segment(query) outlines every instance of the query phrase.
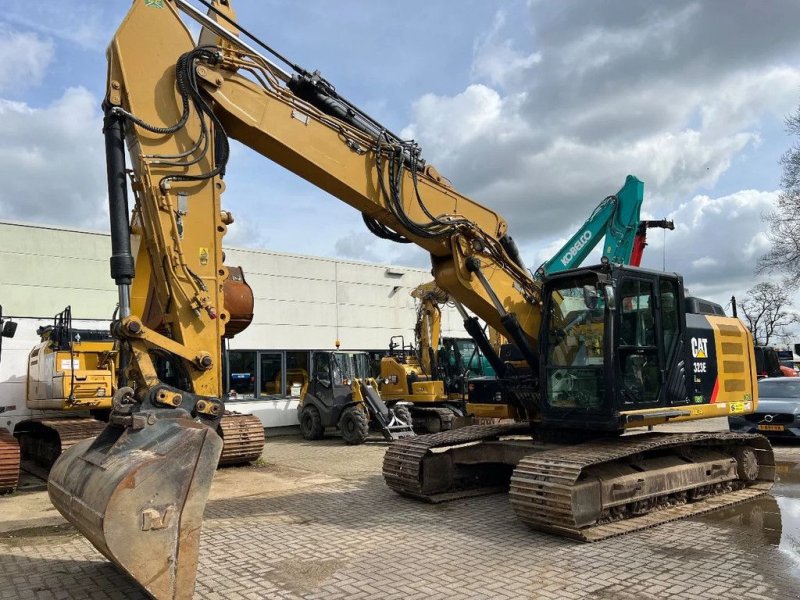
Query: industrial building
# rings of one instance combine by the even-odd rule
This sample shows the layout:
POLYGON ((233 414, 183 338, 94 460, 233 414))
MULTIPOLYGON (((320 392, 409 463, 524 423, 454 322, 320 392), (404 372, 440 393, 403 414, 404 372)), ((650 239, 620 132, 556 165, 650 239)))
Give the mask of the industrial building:
MULTIPOLYGON (((375 356, 387 350, 391 336, 403 335, 406 343, 412 342, 416 308, 409 291, 431 278, 427 270, 241 248, 226 248, 227 264, 241 266, 255 296, 254 319, 250 327, 227 343, 226 391, 231 392, 229 407, 259 415, 267 428, 296 424, 296 402, 284 376, 288 369, 307 365, 309 350, 334 348, 338 339, 343 349, 369 350, 375 356)), ((4 315, 13 317, 19 326, 15 338, 3 340, 3 355, 0 372, 0 427, 10 425, 10 418, 26 414, 24 384, 29 350, 40 340, 35 330, 51 321, 53 316, 70 304, 75 327, 106 329, 117 304, 117 290, 109 275, 110 237, 104 233, 12 222, 0 222, 0 301, 4 315)), ((443 309, 443 335, 465 336, 459 315, 454 309, 443 309)))

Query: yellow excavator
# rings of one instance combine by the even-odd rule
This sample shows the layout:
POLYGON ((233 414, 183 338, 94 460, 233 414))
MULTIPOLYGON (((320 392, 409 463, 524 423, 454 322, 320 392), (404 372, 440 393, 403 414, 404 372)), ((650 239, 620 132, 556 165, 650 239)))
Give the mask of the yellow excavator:
POLYGON ((382 473, 388 485, 399 493, 431 501, 508 488, 515 513, 532 527, 591 541, 745 500, 766 492, 774 480, 774 455, 763 436, 725 433, 618 435, 644 426, 754 412, 757 403, 752 341, 739 320, 702 313, 702 303, 685 298, 681 276, 618 265, 608 261, 535 279, 523 263, 502 216, 462 195, 423 158, 419 146, 399 137, 342 96, 328 80, 287 60, 237 24, 229 0, 206 2, 207 16, 184 0, 135 0, 110 45, 104 122, 112 241, 111 271, 119 290, 120 314, 112 329, 120 343, 121 367, 129 385, 115 391, 108 425, 94 441, 75 444, 53 466, 48 484, 52 504, 102 552, 157 598, 190 598, 193 592, 203 510, 222 443, 215 430, 224 410, 219 368, 221 339, 235 315, 222 286, 229 269, 223 264, 222 239, 233 217, 220 208, 231 136, 360 211, 369 230, 389 240, 414 243, 430 253, 435 284, 515 344, 521 358, 503 373, 502 384, 519 412, 519 423, 469 427, 396 441, 386 452, 382 473), (125 144, 132 162, 133 219, 127 219, 125 144), (156 364, 165 359, 182 376, 163 382, 156 364), (182 11, 202 27, 197 43, 179 15, 182 11))
POLYGON ((433 281, 420 285, 410 293, 418 301, 415 328, 415 346, 406 346, 402 336, 393 336, 390 341, 389 354, 380 360, 380 394, 386 403, 407 402, 415 431, 434 433, 469 424, 464 394, 450 393, 445 384, 439 365, 439 349, 441 341, 441 305, 448 301, 448 295, 438 288, 433 281))
MULTIPOLYGON (((38 331, 41 341, 29 352, 26 385, 26 406, 33 414, 23 418, 13 427, 13 434, 19 440, 21 459, 27 468, 39 474, 48 470, 63 451, 82 440, 95 437, 104 427, 112 406, 112 397, 118 386, 117 367, 119 359, 118 344, 108 330, 74 328, 72 321, 72 308, 68 306, 54 317, 52 324, 40 327, 38 331)), ((219 463, 222 466, 252 462, 260 457, 264 444, 263 424, 253 415, 226 412, 219 424, 217 433, 225 440, 219 463)), ((158 366, 164 370, 162 379, 169 377, 169 365, 165 363, 158 366)))

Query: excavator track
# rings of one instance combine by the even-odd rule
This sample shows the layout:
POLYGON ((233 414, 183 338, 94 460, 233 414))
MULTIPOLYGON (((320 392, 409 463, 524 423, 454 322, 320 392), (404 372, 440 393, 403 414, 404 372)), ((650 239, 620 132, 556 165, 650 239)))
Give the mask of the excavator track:
POLYGON ((456 415, 453 409, 445 407, 427 407, 412 405, 410 407, 415 430, 426 431, 432 433, 447 431, 453 428, 456 415), (432 419, 438 421, 438 428, 429 426, 432 419))
POLYGON ((726 433, 645 434, 591 442, 528 454, 520 461, 512 476, 509 494, 512 507, 519 518, 533 528, 585 541, 596 541, 729 506, 765 494, 772 486, 775 472, 773 451, 763 436, 726 433), (757 461, 757 471, 751 467, 750 474, 743 479, 737 476, 738 461, 732 456, 744 452, 757 461))
POLYGON ((531 427, 523 423, 472 426, 395 442, 385 453, 382 472, 387 485, 400 494, 433 503, 508 490, 513 509, 521 520, 533 528, 584 541, 596 541, 730 506, 767 493, 775 479, 774 454, 763 436, 722 432, 688 434, 652 433, 592 441, 576 445, 539 444, 526 440, 498 440, 502 437, 530 435, 531 427), (750 457, 750 469, 739 466, 742 451, 750 457))
MULTIPOLYGON (((472 477, 445 486, 437 485, 432 486, 426 477, 425 466, 427 459, 437 460, 433 451, 436 449, 497 439, 501 436, 524 435, 532 430, 526 422, 498 425, 482 425, 470 426, 433 434, 424 435, 397 441, 388 448, 384 458, 382 471, 385 481, 389 487, 400 494, 431 502, 441 502, 457 498, 497 492, 508 486, 491 480, 488 482, 472 477)), ((435 464, 431 464, 431 471, 438 471, 435 464)))
POLYGON ((15 435, 19 438, 22 457, 24 461, 31 461, 39 467, 49 469, 62 453, 82 440, 94 438, 105 428, 106 423, 92 418, 57 418, 55 419, 30 419, 19 424, 15 430, 15 435))
MULTIPOLYGON (((82 440, 97 437, 107 424, 96 419, 84 418, 57 419, 31 419, 19 424, 16 430, 23 460, 32 462, 31 469, 41 476, 50 468, 58 457, 65 451, 82 440)), ((258 418, 252 415, 230 412, 226 412, 220 423, 218 431, 225 442, 218 466, 241 464, 255 461, 260 457, 264 444, 264 432, 262 423, 258 418)), ((5 453, 0 449, 0 472, 3 467, 5 453)), ((18 447, 16 463, 18 470, 20 449, 18 447)), ((0 476, 0 491, 4 488, 0 476)))
POLYGON ((218 466, 223 466, 247 463, 255 461, 260 457, 264 447, 265 442, 264 427, 259 418, 252 415, 226 411, 219 424, 218 431, 224 443, 218 466))
POLYGON ((5 428, 0 428, 0 494, 12 493, 16 488, 19 482, 20 460, 20 451, 17 439, 5 428))

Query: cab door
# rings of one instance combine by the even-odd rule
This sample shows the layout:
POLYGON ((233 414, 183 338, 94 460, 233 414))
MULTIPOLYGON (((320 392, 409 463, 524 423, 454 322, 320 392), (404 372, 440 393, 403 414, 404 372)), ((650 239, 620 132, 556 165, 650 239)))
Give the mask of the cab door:
POLYGON ((646 274, 630 273, 623 278, 617 288, 618 300, 617 354, 619 388, 621 397, 621 409, 626 410, 659 406, 662 402, 663 364, 659 348, 661 344, 656 303, 657 283, 654 277, 646 274))
POLYGON ((334 388, 334 366, 331 361, 332 357, 329 352, 314 352, 312 355, 312 375, 309 384, 310 393, 320 401, 324 406, 329 407, 333 406, 334 388))
POLYGON ((630 410, 686 404, 685 363, 683 336, 683 296, 679 279, 664 275, 636 272, 627 272, 618 285, 618 323, 616 340, 618 383, 621 399, 621 410, 630 410))

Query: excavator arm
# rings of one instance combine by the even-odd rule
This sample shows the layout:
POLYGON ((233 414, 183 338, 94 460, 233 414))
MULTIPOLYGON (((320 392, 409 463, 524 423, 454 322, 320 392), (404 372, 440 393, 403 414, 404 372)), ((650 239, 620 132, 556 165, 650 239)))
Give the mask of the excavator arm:
POLYGON ((434 281, 420 285, 411 292, 411 296, 419 301, 417 309, 417 320, 415 326, 416 347, 419 354, 419 363, 424 373, 430 377, 435 377, 438 363, 438 350, 441 337, 441 312, 440 305, 445 304, 449 299, 446 293, 436 286, 434 281))
MULTIPOLYGON (((433 272, 438 285, 494 327, 524 341, 525 345, 534 349, 540 321, 538 300, 539 288, 523 264, 512 240, 508 235, 506 222, 496 213, 457 192, 432 166, 425 163, 416 144, 401 140, 340 96, 332 85, 320 77, 297 67, 293 75, 283 71, 255 51, 246 49, 229 30, 214 23, 203 22, 218 35, 217 48, 229 48, 220 52, 216 64, 201 60, 196 67, 197 83, 211 103, 226 133, 360 211, 372 232, 392 240, 412 242, 430 252, 433 272)), ((230 10, 220 4, 220 15, 230 10)))
POLYGON ((643 182, 629 174, 623 187, 614 195, 606 197, 594 210, 587 220, 555 254, 538 268, 536 274, 539 278, 575 268, 582 264, 604 236, 602 255, 609 263, 639 266, 646 243, 647 229, 652 228, 675 229, 671 220, 640 220, 640 212, 643 199, 643 182))

